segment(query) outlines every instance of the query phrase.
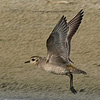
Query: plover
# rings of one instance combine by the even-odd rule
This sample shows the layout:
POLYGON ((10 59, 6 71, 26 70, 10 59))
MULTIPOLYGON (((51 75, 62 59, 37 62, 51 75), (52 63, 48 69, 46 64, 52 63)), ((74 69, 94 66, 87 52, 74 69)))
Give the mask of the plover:
POLYGON ((85 74, 86 76, 86 72, 76 68, 76 67, 73 66, 73 63, 71 59, 70 58, 71 42, 71 40, 73 36, 77 30, 83 18, 83 15, 84 11, 82 10, 81 9, 78 13, 71 21, 67 22, 66 17, 64 17, 64 14, 61 18, 53 30, 46 42, 47 52, 47 57, 33 56, 29 59, 31 60, 24 62, 27 63, 32 63, 36 65, 40 68, 44 69, 45 71, 53 73, 59 75, 65 75, 69 76, 70 80, 70 89, 74 94, 78 92, 74 89, 73 82, 73 73, 81 74, 85 74))

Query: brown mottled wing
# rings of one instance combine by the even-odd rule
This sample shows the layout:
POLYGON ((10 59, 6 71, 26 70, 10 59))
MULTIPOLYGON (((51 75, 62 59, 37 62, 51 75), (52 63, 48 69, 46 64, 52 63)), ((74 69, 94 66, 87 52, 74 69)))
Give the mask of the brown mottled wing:
POLYGON ((80 10, 78 14, 70 21, 68 23, 69 30, 67 34, 67 41, 68 41, 67 45, 69 45, 69 49, 68 52, 69 50, 68 55, 70 55, 70 50, 71 46, 70 43, 71 45, 71 40, 73 36, 77 30, 82 20, 84 11, 82 10, 80 10))
POLYGON ((66 40, 68 29, 66 18, 67 17, 62 16, 58 23, 53 30, 51 34, 47 40, 46 44, 47 46, 48 54, 51 55, 62 57, 61 58, 65 61, 69 60, 68 59, 68 48, 66 44, 66 40))

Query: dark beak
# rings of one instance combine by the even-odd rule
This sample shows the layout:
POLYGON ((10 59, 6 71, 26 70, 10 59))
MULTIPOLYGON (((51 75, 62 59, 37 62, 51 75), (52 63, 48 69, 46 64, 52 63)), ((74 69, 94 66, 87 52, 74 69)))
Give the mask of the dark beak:
POLYGON ((25 63, 30 63, 30 61, 26 61, 25 63))

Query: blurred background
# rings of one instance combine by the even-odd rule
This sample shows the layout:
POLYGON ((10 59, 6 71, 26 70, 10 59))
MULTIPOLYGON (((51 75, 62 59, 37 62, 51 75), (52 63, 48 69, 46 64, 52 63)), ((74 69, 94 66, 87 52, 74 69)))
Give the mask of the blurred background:
POLYGON ((100 1, 98 0, 0 0, 0 98, 34 99, 37 100, 64 100, 68 99, 69 100, 92 100, 97 99, 95 100, 100 100, 100 1), (74 63, 74 67, 75 66, 89 73, 85 76, 83 75, 74 75, 74 87, 78 92, 76 95, 72 94, 69 88, 69 78, 65 76, 58 76, 51 74, 39 69, 35 66, 31 64, 24 64, 24 62, 34 55, 39 55, 43 57, 47 55, 46 46, 46 41, 55 26, 61 17, 64 14, 69 22, 82 8, 84 11, 84 17, 80 26, 78 30, 72 40, 71 53, 71 58, 74 63), (84 90, 81 93, 80 90, 84 90))

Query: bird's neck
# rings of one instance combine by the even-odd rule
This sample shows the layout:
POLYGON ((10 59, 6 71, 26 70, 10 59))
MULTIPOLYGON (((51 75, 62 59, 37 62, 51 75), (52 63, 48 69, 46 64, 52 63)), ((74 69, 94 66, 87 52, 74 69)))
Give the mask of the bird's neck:
POLYGON ((43 66, 46 62, 46 58, 45 57, 41 57, 39 60, 38 64, 37 65, 42 68, 43 66))

